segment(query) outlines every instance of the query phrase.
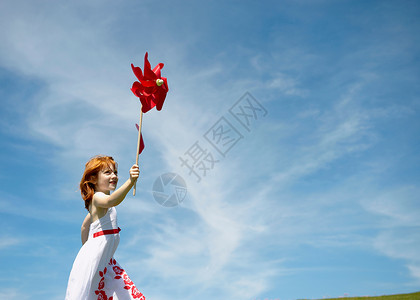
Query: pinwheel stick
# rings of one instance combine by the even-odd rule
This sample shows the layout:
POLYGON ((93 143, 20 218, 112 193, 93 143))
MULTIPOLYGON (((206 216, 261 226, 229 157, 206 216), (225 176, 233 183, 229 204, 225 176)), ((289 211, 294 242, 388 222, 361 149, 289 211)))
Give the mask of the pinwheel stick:
MULTIPOLYGON (((136 164, 138 165, 139 158, 140 146, 141 137, 142 119, 143 113, 142 109, 142 105, 141 104, 140 111, 139 125, 138 136, 137 146, 136 159, 136 164)), ((133 192, 133 196, 137 195, 136 194, 136 182, 134 183, 133 192)))

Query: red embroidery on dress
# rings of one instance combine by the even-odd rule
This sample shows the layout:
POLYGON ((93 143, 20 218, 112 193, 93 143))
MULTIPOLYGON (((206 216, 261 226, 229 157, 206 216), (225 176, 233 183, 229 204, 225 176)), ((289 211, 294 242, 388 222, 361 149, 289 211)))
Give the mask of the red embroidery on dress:
POLYGON ((132 288, 131 292, 134 299, 146 300, 145 299, 145 298, 143 294, 136 288, 137 287, 133 285, 132 288))
POLYGON ((123 277, 124 283, 128 286, 134 285, 134 284, 129 277, 127 273, 123 273, 123 277))
MULTIPOLYGON (((122 275, 124 271, 124 270, 117 266, 115 266, 114 265, 113 270, 117 275, 122 275)), ((116 276, 115 279, 119 279, 122 277, 120 276, 116 276)))
POLYGON ((106 274, 107 270, 106 266, 103 271, 99 271, 99 274, 101 278, 100 282, 99 280, 98 288, 95 292, 96 296, 97 294, 98 296, 97 300, 113 300, 113 296, 109 297, 108 297, 103 289, 105 288, 105 280, 104 275, 106 274))
POLYGON ((131 290, 131 295, 132 295, 134 299, 145 300, 145 296, 140 292, 131 280, 125 270, 116 265, 116 260, 111 258, 109 265, 113 266, 113 270, 117 276, 114 277, 114 279, 123 279, 124 283, 125 284, 124 289, 129 290, 131 290))
POLYGON ((100 290, 102 290, 105 286, 104 277, 103 279, 102 277, 99 283, 98 288, 100 290))

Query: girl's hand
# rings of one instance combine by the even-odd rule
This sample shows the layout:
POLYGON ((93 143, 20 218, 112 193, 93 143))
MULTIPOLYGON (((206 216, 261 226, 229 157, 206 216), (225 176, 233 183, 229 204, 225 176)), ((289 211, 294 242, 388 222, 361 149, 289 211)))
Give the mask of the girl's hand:
POLYGON ((133 182, 137 181, 140 172, 139 171, 139 166, 136 164, 134 164, 131 168, 129 172, 130 174, 130 180, 133 182))

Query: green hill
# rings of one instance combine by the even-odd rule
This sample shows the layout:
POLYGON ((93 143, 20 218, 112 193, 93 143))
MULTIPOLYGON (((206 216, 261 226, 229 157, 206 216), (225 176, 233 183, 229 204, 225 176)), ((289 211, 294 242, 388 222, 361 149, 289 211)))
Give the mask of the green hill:
POLYGON ((416 293, 404 294, 389 295, 381 296, 375 296, 369 297, 371 296, 359 297, 345 297, 335 298, 321 299, 324 300, 420 300, 420 292, 414 292, 416 293))

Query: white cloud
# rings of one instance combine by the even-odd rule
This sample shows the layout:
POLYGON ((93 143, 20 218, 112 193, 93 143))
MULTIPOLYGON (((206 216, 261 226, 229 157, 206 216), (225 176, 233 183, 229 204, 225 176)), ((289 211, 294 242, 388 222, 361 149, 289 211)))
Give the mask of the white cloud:
POLYGON ((418 250, 420 247, 420 235, 416 229, 412 230, 407 230, 405 227, 400 229, 392 229, 384 231, 377 236, 374 241, 374 247, 382 253, 394 259, 400 259, 404 260, 410 274, 415 280, 412 284, 416 286, 420 283, 420 259, 418 254, 418 250))
POLYGON ((22 241, 20 239, 12 237, 2 236, 0 239, 0 249, 3 249, 8 248, 12 246, 15 246, 21 243, 22 241))
POLYGON ((417 206, 419 189, 414 186, 408 185, 406 186, 399 186, 395 188, 389 188, 384 190, 379 193, 364 199, 361 203, 365 209, 372 213, 386 217, 386 221, 384 221, 383 226, 391 228, 393 227, 416 226, 420 226, 420 221, 418 217, 420 213, 420 207, 417 206))
POLYGON ((281 91, 283 93, 287 95, 291 95, 303 97, 307 96, 307 92, 303 89, 298 87, 299 85, 297 81, 293 78, 287 75, 282 73, 280 73, 273 75, 274 78, 269 82, 267 84, 268 88, 273 89, 277 89, 281 91))
POLYGON ((394 259, 404 260, 407 267, 416 284, 420 283, 420 275, 418 271, 420 267, 420 258, 417 251, 420 247, 420 237, 418 230, 420 223, 418 216, 420 215, 420 208, 417 200, 419 192, 418 187, 408 185, 406 186, 390 187, 379 192, 365 191, 366 196, 361 199, 361 206, 373 215, 380 216, 377 220, 375 225, 379 228, 379 232, 372 242, 372 246, 378 251, 383 254, 394 259))
POLYGON ((5 288, 7 289, 2 289, 2 291, 0 291, 0 298, 3 299, 8 299, 12 300, 17 299, 30 299, 30 296, 28 295, 26 296, 21 293, 20 289, 12 288, 5 288))
POLYGON ((305 111, 299 115, 299 123, 286 124, 283 130, 289 132, 289 136, 284 145, 278 145, 279 149, 284 148, 275 156, 281 159, 276 166, 278 170, 270 180, 269 187, 274 187, 280 184, 285 184, 296 181, 305 176, 312 174, 327 167, 335 161, 355 152, 360 152, 369 148, 375 141, 374 133, 369 126, 371 121, 367 116, 369 112, 358 106, 357 95, 353 95, 353 87, 349 91, 344 93, 332 108, 320 112, 319 109, 310 109, 305 111), (293 140, 289 138, 293 136, 293 140), (290 141, 290 145, 286 143, 290 141))

